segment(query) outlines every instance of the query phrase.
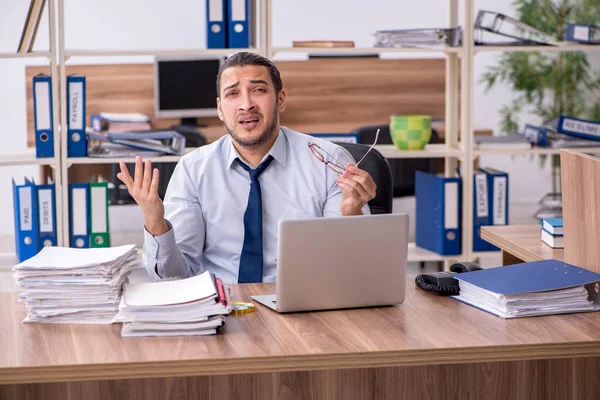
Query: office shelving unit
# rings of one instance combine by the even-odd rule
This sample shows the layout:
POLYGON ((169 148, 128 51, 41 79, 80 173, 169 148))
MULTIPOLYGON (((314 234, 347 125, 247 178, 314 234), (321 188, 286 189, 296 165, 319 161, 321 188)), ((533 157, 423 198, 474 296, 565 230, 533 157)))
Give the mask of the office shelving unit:
MULTIPOLYGON (((54 158, 36 158, 35 148, 30 148, 23 152, 15 153, 4 153, 0 155, 0 167, 19 166, 29 165, 50 166, 54 173, 56 212, 57 242, 59 246, 64 244, 63 239, 63 226, 61 222, 63 218, 61 203, 62 204, 63 197, 60 171, 61 167, 60 145, 61 141, 59 113, 59 86, 58 79, 52 79, 52 106, 54 141, 54 158)), ((56 20, 57 10, 55 1, 48 1, 49 37, 49 49, 45 51, 35 51, 27 53, 20 53, 4 51, 0 53, 0 61, 12 59, 47 59, 51 77, 58 77, 58 62, 56 50, 56 37, 57 31, 56 20)), ((2 253, 0 265, 14 264, 18 262, 15 253, 2 253)), ((18 184, 23 181, 24 176, 13 176, 18 184)), ((11 220, 5 222, 12 224, 11 220)), ((12 192, 7 195, 12 196, 12 192)))
MULTIPOLYGON (((399 48, 313 48, 272 47, 271 0, 257 0, 258 10, 256 27, 258 34, 257 47, 248 49, 181 49, 115 50, 65 49, 65 39, 64 0, 49 0, 51 21, 50 26, 50 51, 25 54, 12 54, 0 53, 0 59, 19 57, 49 57, 52 75, 59 79, 53 79, 55 146, 57 157, 53 159, 36 159, 34 154, 13 155, 0 161, 0 166, 28 164, 50 165, 55 166, 57 203, 57 221, 64 221, 58 226, 59 244, 68 245, 68 168, 77 164, 99 164, 116 163, 121 160, 89 158, 67 158, 66 130, 60 135, 59 126, 66 126, 67 119, 66 106, 66 73, 65 66, 69 59, 79 57, 152 56, 169 55, 228 55, 238 51, 252 51, 270 58, 278 54, 292 53, 329 54, 419 53, 438 53, 444 55, 446 62, 446 108, 445 115, 446 131, 444 144, 433 144, 420 151, 399 151, 392 145, 381 145, 376 148, 387 158, 444 158, 447 174, 460 166, 461 177, 473 176, 473 161, 477 156, 504 154, 558 154, 558 149, 535 148, 528 150, 478 150, 473 148, 473 94, 474 80, 473 67, 476 54, 484 52, 524 51, 579 51, 600 50, 600 46, 593 46, 565 43, 555 46, 493 46, 477 47, 473 45, 473 22, 463 24, 463 43, 462 47, 441 49, 399 48), (55 25, 53 16, 57 16, 55 25)), ((442 261, 447 263, 457 259, 473 259, 481 253, 472 253, 472 231, 473 179, 463 179, 462 206, 462 254, 457 256, 442 256, 409 244, 409 261, 442 261)), ((460 14, 463 21, 474 21, 474 9, 473 0, 447 0, 449 4, 447 26, 458 26, 460 14)), ((153 157, 152 162, 177 162, 179 156, 153 157)), ((578 149, 585 152, 600 152, 599 147, 578 149)))

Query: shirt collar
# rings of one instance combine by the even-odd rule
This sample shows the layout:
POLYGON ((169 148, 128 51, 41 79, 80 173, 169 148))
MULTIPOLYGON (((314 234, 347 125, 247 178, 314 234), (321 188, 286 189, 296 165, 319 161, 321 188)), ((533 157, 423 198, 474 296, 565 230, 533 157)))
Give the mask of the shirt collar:
MULTIPOLYGON (((283 130, 282 131, 281 127, 276 140, 271 148, 265 156, 263 160, 270 155, 278 162, 284 167, 285 167, 287 163, 288 147, 288 140, 283 130)), ((242 158, 234 146, 230 134, 228 138, 229 143, 226 147, 227 172, 229 171, 237 158, 244 162, 242 158)))

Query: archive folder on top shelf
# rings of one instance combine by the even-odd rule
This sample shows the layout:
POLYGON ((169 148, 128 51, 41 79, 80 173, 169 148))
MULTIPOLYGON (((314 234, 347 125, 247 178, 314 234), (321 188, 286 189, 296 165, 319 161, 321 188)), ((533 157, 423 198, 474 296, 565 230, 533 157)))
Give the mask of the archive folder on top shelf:
POLYGON ((53 129, 52 92, 51 77, 44 74, 38 74, 33 79, 34 122, 35 130, 36 158, 49 158, 54 157, 54 136, 53 129))
POLYGON ((24 185, 17 185, 13 179, 12 183, 13 187, 14 212, 15 226, 15 247, 19 263, 37 254, 38 250, 38 223, 36 209, 36 197, 35 184, 26 178, 24 185))
POLYGON ((55 184, 45 184, 43 185, 36 185, 35 189, 38 207, 37 208, 39 220, 39 227, 38 246, 40 250, 43 247, 53 246, 57 245, 56 209, 55 192, 55 184))
POLYGON ((86 83, 85 76, 71 75, 67 77, 67 106, 68 124, 67 137, 68 135, 67 149, 68 157, 85 157, 87 154, 87 141, 85 129, 86 127, 86 83))
POLYGON ((461 231, 460 227, 461 217, 461 198, 462 194, 460 178, 443 177, 418 171, 415 172, 416 220, 416 245, 442 255, 457 255, 461 253, 461 231))
POLYGON ((227 48, 227 4, 228 0, 207 0, 206 3, 207 7, 206 12, 207 24, 206 22, 207 32, 206 31, 207 38, 207 49, 218 49, 227 48))
POLYGON ((253 40, 251 16, 253 12, 253 0, 227 0, 227 12, 228 18, 227 22, 228 26, 227 33, 228 48, 249 48, 253 40))

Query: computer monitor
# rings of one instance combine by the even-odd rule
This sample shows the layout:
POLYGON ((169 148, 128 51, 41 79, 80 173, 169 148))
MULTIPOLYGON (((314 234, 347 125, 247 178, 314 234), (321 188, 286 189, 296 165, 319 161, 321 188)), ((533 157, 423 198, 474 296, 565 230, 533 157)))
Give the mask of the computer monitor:
POLYGON ((168 118, 177 117, 182 119, 182 125, 195 124, 195 117, 213 117, 218 115, 216 103, 216 80, 220 67, 225 58, 220 57, 172 57, 155 57, 155 115, 160 118, 168 118))

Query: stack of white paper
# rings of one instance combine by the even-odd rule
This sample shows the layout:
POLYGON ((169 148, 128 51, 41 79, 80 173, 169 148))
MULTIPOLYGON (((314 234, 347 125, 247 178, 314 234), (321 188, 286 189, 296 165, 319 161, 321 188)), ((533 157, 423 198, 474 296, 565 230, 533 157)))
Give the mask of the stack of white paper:
POLYGON ((584 285, 569 288, 550 291, 506 295, 491 292, 466 282, 460 281, 460 295, 458 299, 504 318, 510 318, 565 313, 595 311, 600 308, 589 300, 589 293, 584 285))
POLYGON ((19 300, 24 302, 28 310, 25 322, 64 323, 94 323, 107 324, 111 323, 118 310, 123 285, 132 269, 140 267, 141 263, 134 245, 127 245, 118 247, 82 249, 59 247, 45 247, 35 256, 13 267, 14 275, 21 290, 19 300))
POLYGON ((168 336, 191 335, 208 335, 217 333, 217 328, 224 324, 226 316, 230 313, 229 303, 222 283, 207 271, 194 277, 178 280, 142 283, 125 283, 124 288, 124 294, 119 307, 119 313, 115 318, 115 322, 123 322, 122 336, 168 336))

